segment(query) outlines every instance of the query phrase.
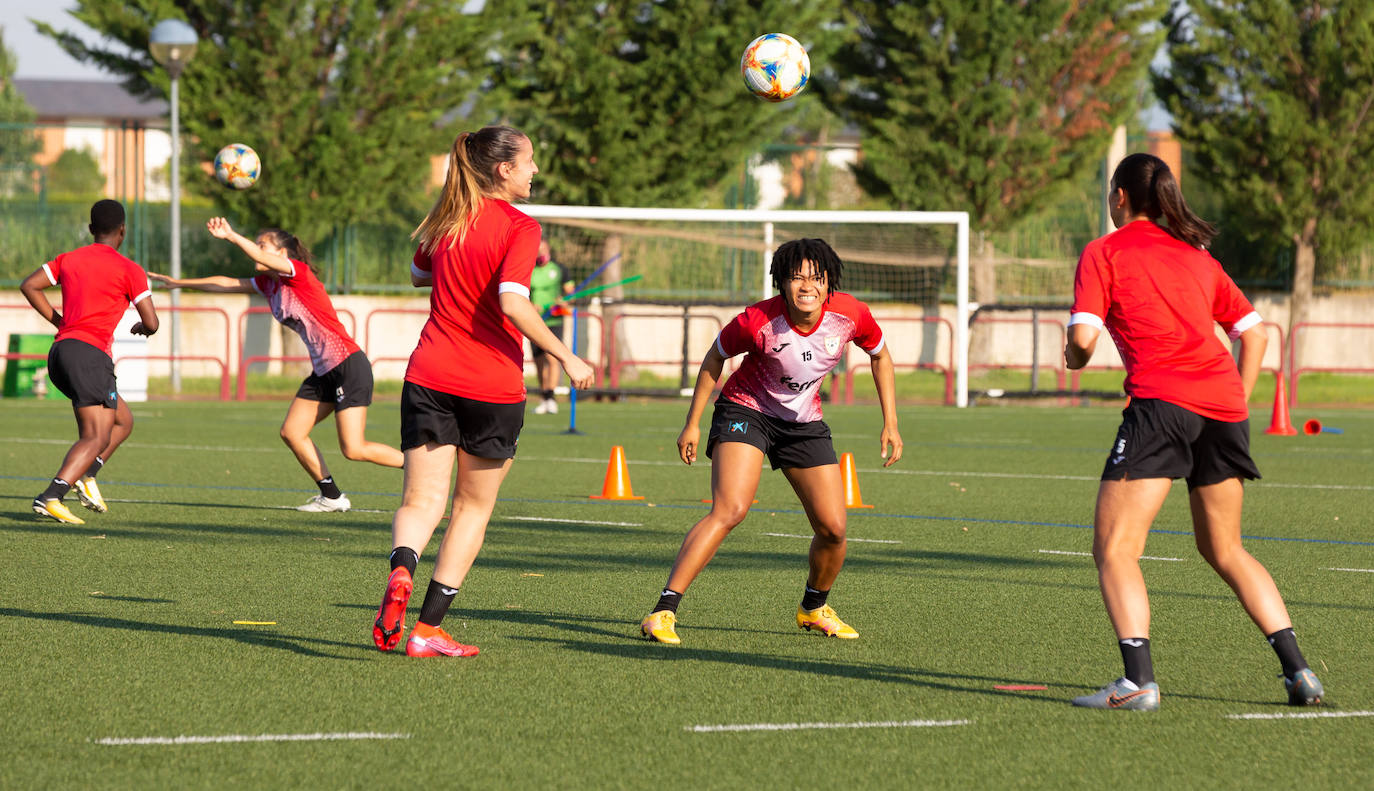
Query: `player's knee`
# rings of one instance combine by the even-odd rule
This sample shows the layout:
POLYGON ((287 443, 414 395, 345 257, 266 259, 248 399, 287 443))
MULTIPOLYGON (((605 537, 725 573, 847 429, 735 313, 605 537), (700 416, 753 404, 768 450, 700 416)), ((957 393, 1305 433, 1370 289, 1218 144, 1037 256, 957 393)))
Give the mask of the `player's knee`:
POLYGON ((749 511, 749 504, 743 503, 715 503, 712 509, 712 514, 720 525, 727 531, 732 530, 744 520, 749 511))
POLYGON ((842 543, 846 540, 847 528, 843 520, 830 520, 828 521, 819 521, 813 525, 813 530, 817 538, 827 543, 836 544, 842 543))
POLYGON ((366 461, 368 456, 363 445, 359 443, 348 443, 340 442, 340 449, 346 460, 355 461, 366 461))

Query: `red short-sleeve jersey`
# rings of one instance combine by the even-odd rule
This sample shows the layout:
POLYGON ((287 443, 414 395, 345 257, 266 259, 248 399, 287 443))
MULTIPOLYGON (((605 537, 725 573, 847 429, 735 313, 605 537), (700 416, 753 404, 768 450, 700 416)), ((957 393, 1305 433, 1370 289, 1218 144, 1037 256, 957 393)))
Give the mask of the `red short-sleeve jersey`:
POLYGON ((110 354, 112 350, 113 333, 128 306, 152 296, 147 276, 139 265, 104 243, 95 243, 60 255, 42 267, 52 285, 60 285, 62 296, 62 321, 54 341, 71 338, 83 341, 110 354))
POLYGON ((434 390, 489 403, 517 403, 525 398, 523 371, 523 336, 500 309, 499 294, 507 290, 529 296, 530 280, 539 245, 540 231, 538 223, 503 200, 485 199, 478 210, 475 220, 461 243, 451 245, 452 237, 438 241, 433 250, 417 249, 412 265, 413 271, 432 278, 430 316, 409 361, 405 380, 434 390))
POLYGON ((333 369, 350 355, 360 350, 340 321, 325 288, 306 263, 290 259, 292 269, 291 273, 259 274, 252 279, 255 289, 265 297, 275 318, 299 335, 307 348, 315 375, 321 375, 333 369))
POLYGON ((1076 271, 1071 324, 1085 323, 1109 331, 1128 371, 1123 388, 1131 397, 1161 399, 1217 420, 1236 422, 1249 417, 1240 376, 1233 358, 1214 331, 1217 322, 1234 338, 1262 321, 1251 305, 1213 256, 1174 237, 1152 221, 1139 220, 1090 243, 1083 252, 1076 271))
POLYGON ((810 332, 804 333, 792 325, 787 315, 784 297, 780 295, 748 307, 723 328, 717 339, 717 350, 726 359, 739 354, 747 355, 738 369, 727 381, 721 393, 721 398, 781 419, 794 422, 810 422, 822 419, 819 383, 842 360, 848 343, 852 341, 870 355, 879 354, 884 344, 883 334, 866 304, 845 293, 831 293, 820 320, 810 332))

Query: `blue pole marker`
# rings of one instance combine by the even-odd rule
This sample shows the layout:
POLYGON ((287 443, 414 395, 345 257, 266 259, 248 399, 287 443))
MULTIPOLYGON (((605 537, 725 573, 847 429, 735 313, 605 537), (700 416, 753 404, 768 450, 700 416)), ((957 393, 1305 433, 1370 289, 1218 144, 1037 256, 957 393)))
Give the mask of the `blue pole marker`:
MULTIPOLYGON (((564 434, 580 434, 576 427, 576 415, 578 391, 570 381, 569 394, 569 425, 564 434)), ((572 344, 571 349, 575 356, 579 356, 579 346, 578 321, 579 309, 574 306, 571 311, 572 327, 572 344)))

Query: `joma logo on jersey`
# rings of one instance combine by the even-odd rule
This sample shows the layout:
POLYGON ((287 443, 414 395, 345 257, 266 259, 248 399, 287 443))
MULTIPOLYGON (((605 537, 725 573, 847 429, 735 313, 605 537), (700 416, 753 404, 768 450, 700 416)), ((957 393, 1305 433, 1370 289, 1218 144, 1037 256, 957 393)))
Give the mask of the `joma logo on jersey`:
POLYGON ((801 383, 795 381, 789 376, 783 376, 779 381, 787 388, 795 392, 803 392, 816 384, 825 377, 822 376, 807 382, 801 383))
POLYGON ((747 433, 748 427, 748 421, 733 421, 729 423, 729 433, 747 433))

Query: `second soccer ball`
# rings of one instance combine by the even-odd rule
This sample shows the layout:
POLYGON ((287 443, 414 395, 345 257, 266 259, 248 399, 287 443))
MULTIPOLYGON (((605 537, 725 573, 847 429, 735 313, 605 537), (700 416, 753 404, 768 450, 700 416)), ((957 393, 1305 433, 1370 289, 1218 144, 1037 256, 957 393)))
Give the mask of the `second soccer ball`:
POLYGON ((810 65, 806 49, 795 39, 783 33, 769 33, 757 38, 746 47, 741 62, 741 71, 746 85, 751 92, 762 99, 773 102, 781 102, 798 94, 805 86, 809 78, 810 65))

